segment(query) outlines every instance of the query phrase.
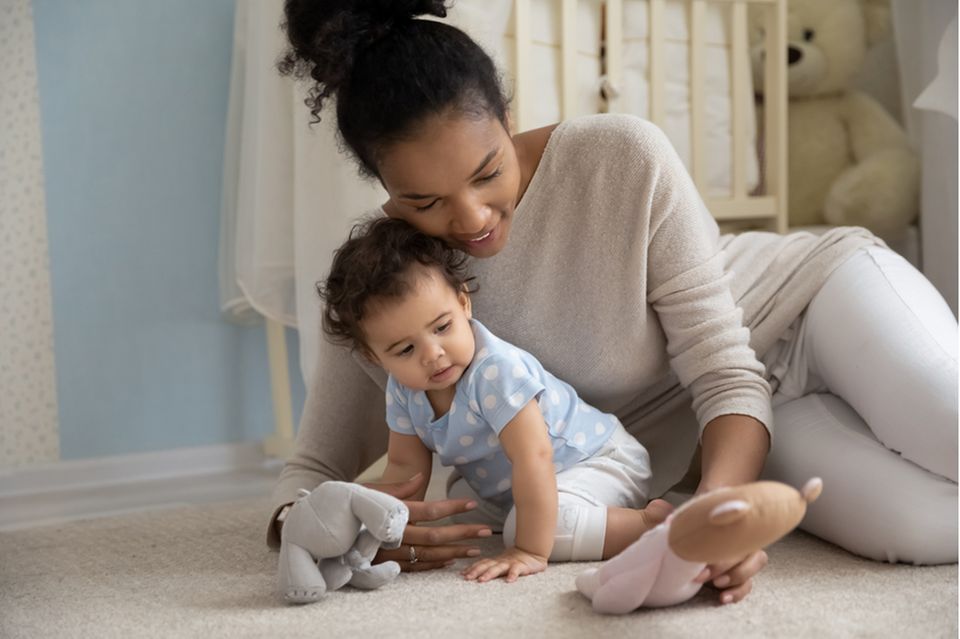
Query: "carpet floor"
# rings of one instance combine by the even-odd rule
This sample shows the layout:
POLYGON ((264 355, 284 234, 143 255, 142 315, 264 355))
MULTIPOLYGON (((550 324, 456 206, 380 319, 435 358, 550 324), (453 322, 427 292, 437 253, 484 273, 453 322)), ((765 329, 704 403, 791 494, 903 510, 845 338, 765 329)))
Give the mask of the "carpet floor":
MULTIPOLYGON (((495 638, 499 632, 514 637, 956 637, 958 633, 958 566, 918 567, 869 562, 798 531, 769 548, 770 564, 756 579, 754 593, 738 605, 716 606, 716 592, 706 589, 685 605, 613 617, 596 615, 574 587, 574 578, 586 564, 556 564, 543 573, 508 584, 501 581, 479 584, 462 581, 457 565, 442 571, 404 575, 378 591, 364 592, 346 588, 308 606, 285 606, 276 595, 276 555, 264 546, 266 498, 138 513, 0 533, 0 636, 5 638, 132 637, 417 637, 495 638)), ((482 544, 491 555, 500 545, 496 535, 482 544)))

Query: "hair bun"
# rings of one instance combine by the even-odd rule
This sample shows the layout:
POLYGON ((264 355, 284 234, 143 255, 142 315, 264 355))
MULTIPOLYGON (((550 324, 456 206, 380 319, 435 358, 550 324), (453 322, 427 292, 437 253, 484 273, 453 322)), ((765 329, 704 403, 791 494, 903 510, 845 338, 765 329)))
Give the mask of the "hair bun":
POLYGON ((422 15, 446 17, 447 12, 444 0, 286 0, 284 8, 284 26, 290 46, 276 65, 281 73, 300 79, 311 77, 317 84, 311 91, 307 103, 317 120, 325 99, 336 92, 350 74, 357 52, 382 38, 398 25, 422 15))

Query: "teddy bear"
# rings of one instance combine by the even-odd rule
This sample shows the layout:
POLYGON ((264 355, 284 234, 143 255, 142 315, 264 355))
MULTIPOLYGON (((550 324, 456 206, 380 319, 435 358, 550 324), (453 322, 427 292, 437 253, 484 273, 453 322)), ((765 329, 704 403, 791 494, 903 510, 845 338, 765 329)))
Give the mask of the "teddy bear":
POLYGON ((703 585, 694 581, 707 564, 739 559, 776 541, 794 529, 801 521, 808 505, 820 495, 823 483, 819 478, 813 478, 799 491, 785 484, 772 481, 760 481, 735 487, 721 488, 693 498, 674 511, 663 523, 648 531, 619 554, 603 563, 599 568, 588 569, 576 577, 576 588, 591 601, 594 612, 609 614, 624 614, 641 607, 661 607, 679 604, 692 598, 703 585))
MULTIPOLYGON (((889 29, 889 6, 878 0, 787 0, 788 171, 788 219, 791 227, 824 225, 864 226, 886 240, 899 240, 919 214, 920 163, 903 129, 874 98, 852 88, 851 83, 862 63, 869 44, 879 41, 889 29)), ((762 95, 764 76, 763 10, 750 9, 751 56, 756 90, 762 95)), ((763 122, 762 104, 758 121, 763 122)))
POLYGON ((310 603, 318 601, 328 591, 336 590, 347 584, 362 589, 375 589, 393 580, 400 572, 399 564, 390 561, 371 566, 371 561, 379 548, 398 548, 409 516, 407 506, 395 497, 354 483, 327 481, 312 491, 301 490, 301 495, 288 512, 282 529, 279 559, 279 590, 282 598, 289 603, 310 603))

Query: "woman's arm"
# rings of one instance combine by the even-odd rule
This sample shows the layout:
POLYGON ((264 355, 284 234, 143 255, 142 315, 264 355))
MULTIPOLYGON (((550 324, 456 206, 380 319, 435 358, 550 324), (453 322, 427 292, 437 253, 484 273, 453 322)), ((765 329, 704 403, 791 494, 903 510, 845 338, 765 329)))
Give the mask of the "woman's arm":
POLYGON ((317 360, 313 377, 310 381, 297 434, 295 450, 285 464, 274 490, 274 502, 277 506, 295 501, 300 489, 313 490, 319 484, 329 480, 352 481, 386 451, 388 438, 384 418, 384 395, 381 389, 345 348, 322 339, 318 342, 317 360))
MULTIPOLYGON (((716 225, 704 208, 695 187, 665 135, 647 126, 647 137, 640 143, 650 171, 650 235, 647 260, 647 301, 653 306, 667 340, 667 351, 673 368, 682 384, 690 391, 693 406, 701 426, 701 480, 698 493, 715 487, 752 481, 759 476, 768 449, 772 412, 769 384, 764 377, 764 369, 751 346, 751 336, 730 287, 731 275, 725 269, 723 254, 718 250, 716 225)), ((701 583, 710 580, 720 590, 721 603, 739 601, 752 590, 752 577, 766 565, 767 557, 762 550, 734 561, 708 566, 700 576, 701 583)))
POLYGON ((704 429, 701 441, 701 479, 696 493, 700 493, 724 486, 731 486, 755 481, 759 476, 769 449, 770 441, 769 435, 764 425, 754 418, 748 416, 731 414, 718 417, 710 421, 704 429))
MULTIPOLYGON (((755 481, 759 476, 769 449, 770 441, 768 431, 762 423, 752 417, 730 414, 715 418, 706 425, 701 438, 701 478, 696 493, 701 494, 717 488, 755 481)), ((697 578, 700 583, 711 581, 721 592, 721 603, 732 603, 742 599, 752 591, 752 577, 766 566, 768 558, 764 550, 759 550, 745 557, 735 560, 707 566, 697 578)))

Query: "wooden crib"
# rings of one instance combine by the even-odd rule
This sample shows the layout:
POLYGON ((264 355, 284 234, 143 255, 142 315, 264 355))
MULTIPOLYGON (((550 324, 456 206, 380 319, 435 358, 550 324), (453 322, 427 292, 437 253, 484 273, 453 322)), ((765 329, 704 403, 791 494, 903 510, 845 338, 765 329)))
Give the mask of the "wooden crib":
MULTIPOLYGON (((645 5, 647 23, 648 69, 648 104, 645 112, 638 113, 672 133, 665 125, 670 97, 665 80, 671 62, 666 55, 669 27, 666 20, 668 7, 683 9, 688 37, 689 119, 690 155, 687 166, 709 209, 718 221, 754 221, 771 230, 786 231, 786 0, 633 0, 634 5, 645 5), (724 197, 711 196, 707 183, 706 120, 707 84, 705 80, 708 11, 720 7, 725 13, 728 40, 732 139, 728 161, 732 178, 730 193, 724 197), (761 175, 764 183, 761 193, 747 182, 747 165, 757 151, 747 133, 752 127, 755 114, 749 53, 748 10, 756 12, 763 25, 765 51, 774 53, 766 57, 764 67, 765 100, 761 175)), ((602 51, 603 83, 600 110, 611 112, 636 112, 638 108, 625 108, 619 89, 624 77, 624 7, 632 0, 602 0, 602 51)), ((531 0, 514 0, 512 20, 513 72, 515 83, 513 114, 519 131, 531 127, 532 103, 540 97, 532 93, 529 79, 537 73, 531 62, 532 38, 531 0)), ((560 26, 560 116, 565 119, 583 113, 578 110, 577 56, 578 0, 551 0, 558 10, 560 26)))

